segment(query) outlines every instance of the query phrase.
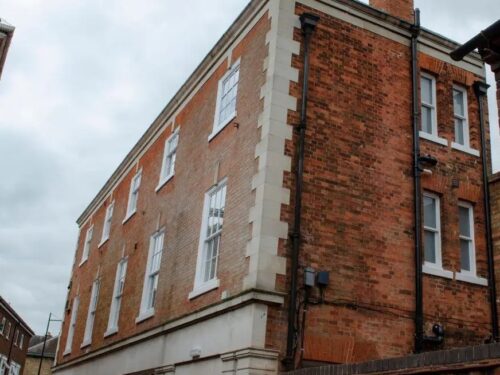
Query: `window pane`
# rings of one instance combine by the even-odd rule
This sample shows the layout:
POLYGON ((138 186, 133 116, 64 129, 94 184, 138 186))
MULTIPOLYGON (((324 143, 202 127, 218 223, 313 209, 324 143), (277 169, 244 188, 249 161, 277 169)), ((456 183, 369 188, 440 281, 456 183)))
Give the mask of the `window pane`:
POLYGON ((461 145, 465 145, 464 132, 464 120, 456 118, 455 119, 455 142, 461 145))
POLYGON ((462 91, 457 90, 453 90, 454 114, 464 117, 465 116, 464 99, 464 95, 462 91))
POLYGON ((469 271, 471 270, 470 263, 470 241, 466 240, 460 240, 461 254, 461 269, 464 270, 469 271))
POLYGON ((422 102, 424 102, 428 104, 433 104, 432 82, 429 78, 423 77, 421 79, 421 98, 422 102))
POLYGON ((432 232, 426 231, 424 231, 424 260, 427 262, 432 263, 436 263, 436 248, 435 250, 436 242, 436 236, 437 234, 432 232))
POLYGON ((432 115, 433 117, 432 111, 430 108, 422 106, 421 114, 422 120, 422 126, 421 130, 426 133, 431 134, 433 133, 432 124, 432 115))
POLYGON ((425 226, 430 228, 437 229, 436 212, 437 207, 436 206, 436 200, 430 197, 426 196, 424 196, 424 224, 425 226))
POLYGON ((471 237, 470 218, 470 212, 469 208, 463 207, 459 207, 459 219, 460 235, 462 236, 471 237))

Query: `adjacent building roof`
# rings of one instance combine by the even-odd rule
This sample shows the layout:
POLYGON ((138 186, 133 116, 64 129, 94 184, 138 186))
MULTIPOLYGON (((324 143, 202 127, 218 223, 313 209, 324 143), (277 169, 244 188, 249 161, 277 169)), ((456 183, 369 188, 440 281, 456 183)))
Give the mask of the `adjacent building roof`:
POLYGON ((19 323, 27 332, 33 336, 35 334, 32 330, 26 323, 17 313, 11 306, 7 301, 0 296, 0 309, 3 310, 9 314, 13 320, 19 323))
POLYGON ((0 79, 2 74, 3 69, 6 59, 8 51, 12 38, 15 28, 4 20, 0 18, 0 79))
MULTIPOLYGON (((56 354, 57 349, 58 337, 48 337, 45 346, 43 357, 44 358, 54 359, 56 354)), ((29 347, 27 354, 30 357, 36 357, 40 358, 42 356, 43 344, 44 336, 36 336, 37 339, 35 341, 37 343, 29 347)))

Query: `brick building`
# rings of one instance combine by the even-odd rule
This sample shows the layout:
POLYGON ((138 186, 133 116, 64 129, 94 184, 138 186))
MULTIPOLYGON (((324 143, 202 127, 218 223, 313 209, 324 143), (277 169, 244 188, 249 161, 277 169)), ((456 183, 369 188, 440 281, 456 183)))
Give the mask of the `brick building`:
POLYGON ((49 334, 44 348, 45 336, 39 336, 35 337, 30 341, 30 345, 28 349, 25 367, 23 375, 51 375, 52 373, 52 368, 56 353, 58 341, 58 337, 53 337, 49 334), (40 374, 38 371, 40 368, 40 374))
POLYGON ((0 375, 19 375, 23 373, 26 357, 29 342, 34 333, 24 321, 6 301, 0 295, 0 375))
POLYGON ((1 77, 5 63, 8 52, 14 32, 15 28, 4 20, 0 18, 0 77, 1 77))
POLYGON ((242 13, 148 129, 78 220, 80 230, 55 368, 55 374, 275 374, 279 370, 324 363, 348 363, 405 355, 417 351, 453 348, 482 343, 498 337, 493 273, 488 252, 479 102, 473 89, 485 81, 485 67, 479 55, 471 53, 458 63, 448 56, 459 45, 414 23, 413 0, 371 0, 371 6, 350 0, 252 0, 242 13))

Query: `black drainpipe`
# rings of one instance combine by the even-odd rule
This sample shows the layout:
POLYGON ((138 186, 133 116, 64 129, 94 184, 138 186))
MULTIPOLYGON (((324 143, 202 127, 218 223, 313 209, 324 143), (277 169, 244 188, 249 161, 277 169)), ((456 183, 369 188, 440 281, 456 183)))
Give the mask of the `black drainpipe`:
POLYGON ((422 352, 424 339, 423 326, 423 295, 422 291, 423 287, 422 277, 422 218, 421 185, 420 152, 420 138, 419 134, 420 128, 419 75, 418 40, 420 32, 420 10, 415 8, 415 21, 412 30, 411 46, 412 60, 412 87, 413 91, 412 95, 413 107, 413 159, 414 181, 414 199, 415 247, 414 251, 415 257, 415 353, 422 352))
POLYGON ((297 147, 296 181, 295 194, 294 227, 292 235, 293 244, 291 258, 291 280, 288 322, 287 347, 285 362, 289 370, 293 370, 295 366, 295 351, 297 335, 296 318, 297 310, 297 289, 298 269, 301 234, 301 215, 304 165, 304 149, 307 121, 307 105, 308 95, 310 58, 309 54, 312 35, 319 20, 318 16, 304 12, 300 17, 301 26, 304 37, 304 58, 303 75, 302 96, 300 118, 300 123, 298 128, 299 136, 297 147))
POLYGON ((499 333, 496 297, 496 281, 494 263, 494 256, 492 238, 491 216, 490 197, 487 154, 485 121, 484 118, 484 110, 483 99, 486 97, 489 86, 485 83, 478 81, 474 83, 474 90, 478 101, 479 107, 480 128, 481 136, 482 165, 483 167, 483 189, 485 212, 486 236, 488 259, 488 277, 492 330, 492 338, 494 342, 499 340, 499 333))

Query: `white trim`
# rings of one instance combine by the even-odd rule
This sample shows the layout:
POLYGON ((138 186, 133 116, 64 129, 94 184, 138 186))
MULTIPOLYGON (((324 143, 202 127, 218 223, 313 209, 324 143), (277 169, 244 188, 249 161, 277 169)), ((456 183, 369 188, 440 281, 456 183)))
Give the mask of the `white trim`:
POLYGON ((136 320, 136 324, 137 323, 149 318, 155 314, 155 300, 152 306, 148 306, 150 297, 149 293, 151 273, 150 269, 152 264, 153 257, 155 249, 155 245, 158 238, 162 237, 161 242, 162 240, 161 247, 162 247, 159 261, 158 270, 155 272, 158 277, 161 269, 161 265, 163 254, 165 247, 165 229, 161 228, 150 236, 150 240, 148 254, 147 262, 144 275, 143 288, 140 308, 139 315, 136 320))
POLYGON ((155 192, 158 193, 163 187, 164 186, 173 178, 175 174, 171 174, 166 178, 165 179, 160 181, 160 182, 155 189, 155 192))
MULTIPOLYGON (((453 108, 454 128, 455 126, 455 119, 462 120, 464 125, 463 133, 464 141, 464 146, 456 142, 451 143, 462 147, 453 147, 463 151, 470 150, 470 130, 468 110, 468 99, 467 95, 468 95, 467 91, 464 87, 460 86, 454 84, 452 89, 453 97, 452 95, 453 101, 453 108), (462 93, 463 102, 462 104, 464 108, 464 115, 458 115, 455 111, 454 91, 458 91, 462 93)), ((455 134, 455 142, 457 137, 456 128, 454 132, 455 134)))
POLYGON ((219 281, 218 277, 196 287, 189 293, 188 297, 189 299, 193 299, 214 289, 217 289, 220 285, 220 279, 219 281))
POLYGON ((102 229, 101 240, 98 246, 99 249, 104 243, 105 243, 109 240, 111 231, 111 227, 114 210, 114 206, 115 202, 113 200, 106 209, 106 211, 102 229))
POLYGON ((122 223, 124 224, 136 213, 139 196, 139 190, 141 185, 142 179, 142 169, 140 169, 133 177, 131 180, 129 194, 128 198, 127 209, 125 218, 122 223), (131 207, 131 199, 134 193, 136 193, 136 197, 134 207, 131 207), (138 181, 139 179, 138 186, 134 189, 134 185, 137 179, 138 181))
MULTIPOLYGON (((230 123, 236 118, 237 114, 237 105, 235 105, 235 110, 221 123, 219 123, 220 117, 220 107, 222 99, 223 84, 226 79, 233 74, 236 69, 240 70, 240 65, 241 59, 238 59, 228 70, 220 80, 219 79, 218 86, 216 108, 213 126, 211 134, 207 137, 209 142, 230 123)), ((241 71, 239 71, 240 77, 238 80, 236 91, 236 100, 237 100, 239 89, 241 75, 241 71)))
MULTIPOLYGON (((429 273, 434 272, 438 272, 442 271, 447 272, 451 271, 443 271, 442 265, 442 252, 441 221, 441 209, 440 198, 438 195, 425 191, 423 192, 424 201, 426 196, 427 197, 434 200, 435 204, 436 212, 435 211, 436 228, 426 227, 425 224, 425 218, 423 222, 424 235, 426 230, 434 232, 436 234, 435 247, 435 258, 436 262, 432 263, 425 260, 425 245, 424 248, 424 257, 423 268, 430 269, 429 273)), ((425 207, 424 205, 423 210, 425 216, 425 207)), ((453 273, 451 273, 451 278, 453 278, 453 273)), ((423 243, 425 244, 425 240, 423 243)))
POLYGON ((84 245, 82 252, 82 257, 80 262, 79 267, 83 265, 88 259, 90 254, 92 240, 93 238, 93 232, 94 226, 93 224, 87 229, 86 233, 84 245))
POLYGON ((420 130, 419 134, 421 138, 438 144, 447 147, 449 144, 448 140, 422 131, 420 130))
POLYGON ((179 138, 179 133, 180 127, 176 127, 178 128, 165 140, 163 157, 162 158, 162 163, 160 172, 160 176, 158 185, 155 190, 157 193, 175 174, 175 159, 172 166, 172 172, 166 175, 165 174, 165 170, 167 158, 171 158, 173 154, 177 153, 179 138), (169 150, 169 145, 172 139, 177 136, 177 143, 174 150, 169 150))
POLYGON ((420 108, 422 114, 422 108, 425 107, 431 110, 431 129, 432 127, 431 133, 427 133, 422 129, 423 121, 423 117, 421 114, 420 132, 431 136, 434 138, 439 139, 438 125, 437 116, 437 98, 436 81, 436 77, 432 75, 422 72, 420 75, 420 108), (422 98, 422 78, 424 78, 431 81, 431 88, 432 102, 428 103, 424 102, 422 98))
POLYGON ((478 285, 484 286, 488 286, 488 280, 485 278, 479 277, 475 275, 462 271, 460 272, 455 273, 455 276, 456 280, 465 282, 478 285))
POLYGON ((106 337, 117 332, 122 300, 124 291, 119 289, 120 283, 121 278, 123 277, 123 289, 125 285, 128 263, 128 258, 124 256, 119 262, 116 269, 115 282, 114 281, 113 292, 110 307, 107 329, 104 335, 106 337), (119 297, 117 293, 121 293, 119 297), (116 322, 114 321, 116 315, 116 322))
POLYGON ((71 353, 72 349, 74 334, 76 323, 77 315, 79 307, 79 296, 75 296, 73 300, 72 308, 71 312, 71 316, 67 333, 65 349, 63 353, 63 357, 71 353))
POLYGON ((155 314, 155 309, 153 308, 151 308, 140 313, 138 317, 137 317, 135 321, 137 323, 135 324, 140 323, 154 316, 155 314))
MULTIPOLYGON (((214 289, 219 286, 219 281, 217 275, 217 263, 216 266, 215 275, 214 279, 209 280, 205 282, 201 280, 202 276, 203 263, 204 259, 205 240, 206 236, 205 235, 208 222, 209 207, 211 194, 220 189, 226 187, 226 195, 225 199, 227 199, 227 178, 225 178, 218 183, 210 188, 204 195, 204 202, 200 232, 196 269, 195 273, 193 290, 189 294, 190 299, 214 289)), ((217 256, 218 258, 220 255, 220 246, 217 256)))
POLYGON ((83 341, 80 348, 82 348, 91 344, 92 340, 94 325, 96 316, 99 297, 100 283, 99 279, 95 279, 93 282, 92 287, 87 315, 86 324, 85 324, 83 341))
POLYGON ((459 236, 460 240, 464 239, 465 240, 470 241, 469 256, 470 269, 469 271, 461 269, 461 273, 464 275, 468 275, 473 277, 477 277, 476 255, 475 236, 475 229, 474 224, 475 226, 474 215, 474 208, 472 204, 468 202, 464 201, 459 201, 458 206, 464 208, 468 209, 468 214, 470 233, 470 237, 466 238, 460 234, 460 227, 459 230, 459 236))
POLYGON ((445 270, 445 269, 434 266, 429 263, 425 263, 422 267, 422 269, 423 273, 431 275, 445 278, 449 279, 453 279, 454 273, 451 271, 445 270))
POLYGON ((479 150, 473 149, 469 147, 464 146, 454 142, 452 142, 451 145, 452 148, 456 150, 461 151, 465 153, 469 154, 473 156, 479 157, 480 155, 480 154, 479 150))
POLYGON ((104 338, 106 338, 116 334, 119 331, 117 327, 113 327, 115 328, 109 329, 104 333, 104 338))

